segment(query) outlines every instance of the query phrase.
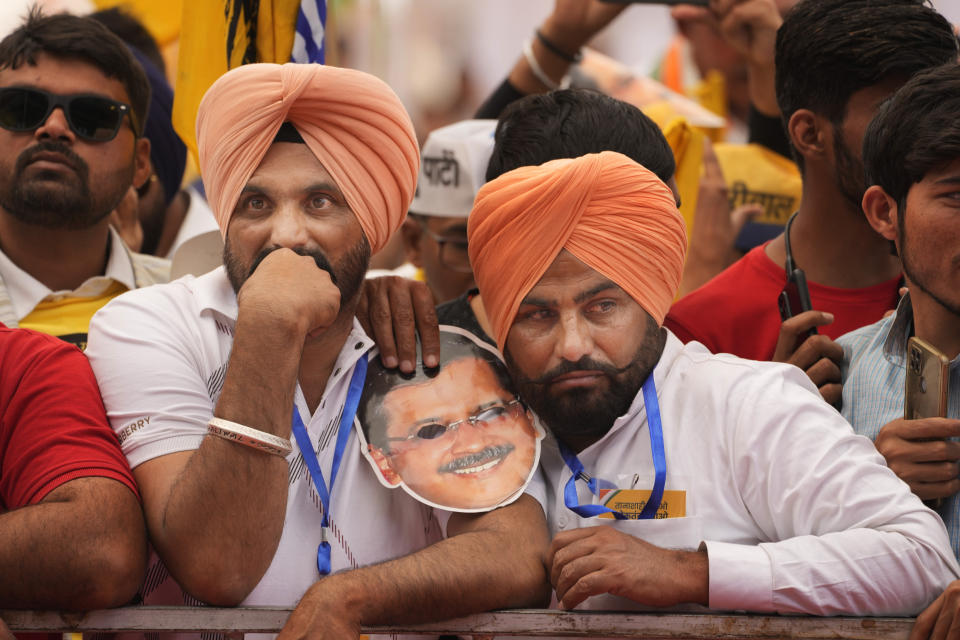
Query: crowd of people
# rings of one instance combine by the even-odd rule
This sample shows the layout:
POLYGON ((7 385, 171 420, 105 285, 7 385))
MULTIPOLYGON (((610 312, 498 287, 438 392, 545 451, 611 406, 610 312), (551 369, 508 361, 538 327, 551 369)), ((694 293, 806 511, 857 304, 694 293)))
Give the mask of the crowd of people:
POLYGON ((802 199, 785 225, 745 247, 739 230, 749 215, 734 205, 708 135, 671 136, 639 107, 588 88, 569 88, 584 46, 625 8, 602 0, 559 0, 500 84, 471 119, 431 131, 422 148, 405 107, 387 83, 359 70, 312 64, 245 64, 222 75, 204 96, 195 121, 202 186, 184 184, 187 151, 170 124, 172 93, 149 35, 122 11, 82 17, 33 11, 0 49, 0 608, 90 610, 130 604, 296 606, 279 637, 357 638, 364 627, 436 621, 502 608, 630 609, 697 605, 714 610, 823 615, 918 616, 910 640, 960 638, 960 46, 953 24, 918 0, 718 0, 677 13, 711 32, 748 74, 736 96, 753 145, 790 155, 802 178, 802 199), (938 357, 943 378, 919 379, 940 404, 932 414, 914 415, 907 407, 916 338, 938 357), (191 262, 190 240, 218 228, 223 240, 222 264, 172 278, 170 259, 191 262), (402 249, 402 265, 381 258, 392 238, 402 249), (683 182, 692 156, 700 179, 694 191, 683 182), (680 212, 686 198, 694 202, 692 220, 680 212))

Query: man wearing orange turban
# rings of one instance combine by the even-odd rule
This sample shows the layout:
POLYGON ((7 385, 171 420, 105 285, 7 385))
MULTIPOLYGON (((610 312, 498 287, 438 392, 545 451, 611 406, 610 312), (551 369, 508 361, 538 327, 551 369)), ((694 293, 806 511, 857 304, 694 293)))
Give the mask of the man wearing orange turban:
MULTIPOLYGON (((157 553, 152 571, 168 573, 190 596, 212 605, 300 605, 287 623, 290 631, 322 637, 358 637, 360 627, 420 619, 444 619, 487 609, 537 604, 547 591, 541 556, 547 541, 542 509, 527 495, 508 507, 482 515, 436 513, 403 493, 382 488, 362 455, 353 424, 371 342, 353 316, 369 258, 401 224, 414 193, 419 156, 412 123, 396 95, 380 80, 359 71, 314 65, 253 64, 234 69, 214 83, 200 105, 197 127, 201 170, 211 204, 225 238, 224 267, 115 301, 94 320, 89 351, 109 415, 142 490, 150 534, 157 553), (485 552, 503 559, 498 568, 475 571, 475 554, 485 552), (428 547, 441 538, 442 522, 449 537, 441 548, 428 547), (410 602, 430 602, 430 607, 410 608, 410 602)), ((145 603, 170 605, 169 582, 146 585, 145 603)))
POLYGON ((546 512, 553 539, 547 562, 558 601, 564 608, 611 609, 696 603, 719 609, 828 615, 912 615, 923 608, 960 572, 941 521, 889 469, 868 440, 854 435, 850 426, 821 397, 808 377, 797 367, 712 354, 696 342, 684 345, 661 324, 679 283, 685 247, 684 224, 668 188, 649 171, 618 153, 605 152, 513 170, 486 184, 477 195, 468 228, 470 258, 493 331, 522 398, 552 432, 540 457, 547 485, 546 512))

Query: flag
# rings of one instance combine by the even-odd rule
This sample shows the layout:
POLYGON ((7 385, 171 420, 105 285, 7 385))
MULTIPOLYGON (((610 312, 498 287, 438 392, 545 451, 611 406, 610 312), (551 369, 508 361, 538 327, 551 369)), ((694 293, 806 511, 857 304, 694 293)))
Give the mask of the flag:
POLYGON ((243 64, 259 62, 323 62, 326 18, 326 0, 194 0, 183 2, 181 32, 173 114, 174 127, 196 159, 195 120, 200 101, 211 84, 228 70, 243 64))

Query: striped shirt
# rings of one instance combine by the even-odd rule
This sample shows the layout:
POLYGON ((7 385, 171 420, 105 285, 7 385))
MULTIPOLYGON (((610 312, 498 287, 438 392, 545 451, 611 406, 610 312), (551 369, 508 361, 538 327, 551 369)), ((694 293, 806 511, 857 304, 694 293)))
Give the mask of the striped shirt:
MULTIPOLYGON (((907 294, 901 301, 895 314, 842 336, 836 341, 844 348, 844 359, 842 367, 843 389, 843 415, 851 424, 857 433, 875 439, 884 425, 904 416, 905 367, 907 343, 913 331, 913 311, 907 294)), ((955 494, 943 501, 937 510, 945 522, 955 554, 960 558, 960 494, 955 494)), ((949 390, 947 418, 960 418, 960 355, 949 363, 949 390)))

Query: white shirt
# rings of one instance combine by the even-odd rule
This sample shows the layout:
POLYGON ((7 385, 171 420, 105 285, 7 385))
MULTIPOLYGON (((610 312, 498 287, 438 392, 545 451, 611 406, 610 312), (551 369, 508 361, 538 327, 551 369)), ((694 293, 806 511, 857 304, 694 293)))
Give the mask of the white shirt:
MULTIPOLYGON (((667 465, 666 490, 686 491, 686 517, 639 521, 582 519, 564 506, 563 489, 571 474, 552 439, 544 443, 541 461, 547 480, 547 518, 552 534, 573 528, 608 524, 660 547, 694 550, 705 540, 709 561, 709 606, 714 609, 829 615, 911 615, 920 611, 960 574, 942 522, 889 470, 869 439, 855 435, 847 422, 825 402, 804 373, 794 366, 745 360, 728 355, 712 355, 696 341, 683 346, 669 331, 665 348, 654 374, 661 413, 667 465)), ((587 473, 627 489, 638 474, 637 489, 652 489, 654 473, 642 391, 629 409, 603 438, 578 455, 587 473)), ((582 609, 640 608, 626 599, 606 595, 587 599, 582 609)), ((593 498, 583 481, 577 482, 581 505, 593 498)))
MULTIPOLYGON (((237 310, 236 297, 222 267, 199 278, 187 276, 169 284, 129 292, 112 301, 97 313, 91 322, 87 354, 96 373, 108 415, 132 467, 162 455, 198 449, 220 393, 230 353, 237 310)), ((332 571, 354 568, 411 553, 440 539, 440 528, 435 511, 402 492, 383 488, 359 450, 359 438, 352 432, 333 490, 330 514, 332 571)), ((242 605, 292 606, 319 577, 316 565, 317 547, 321 540, 322 506, 294 438, 289 458, 290 484, 283 532, 275 556, 264 576, 242 605)), ((316 413, 311 416, 299 385, 294 400, 312 440, 319 445, 318 460, 328 483, 340 415, 355 364, 373 345, 355 320, 353 330, 343 346, 316 413)), ((158 586, 171 580, 153 562, 145 586, 145 603, 172 604, 149 597, 151 593, 170 592, 158 586)))
POLYGON ((102 295, 115 281, 121 283, 128 289, 136 289, 134 268, 130 254, 124 248, 123 241, 113 227, 109 227, 110 239, 110 251, 104 275, 91 277, 74 290, 64 290, 55 292, 15 264, 0 250, 0 279, 5 284, 17 323, 21 321, 34 310, 38 304, 48 298, 54 300, 66 297, 96 297, 102 295))
POLYGON ((173 261, 179 247, 192 238, 211 231, 219 231, 219 226, 212 211, 204 197, 196 188, 190 186, 185 189, 190 199, 190 203, 169 251, 165 257, 173 261))

